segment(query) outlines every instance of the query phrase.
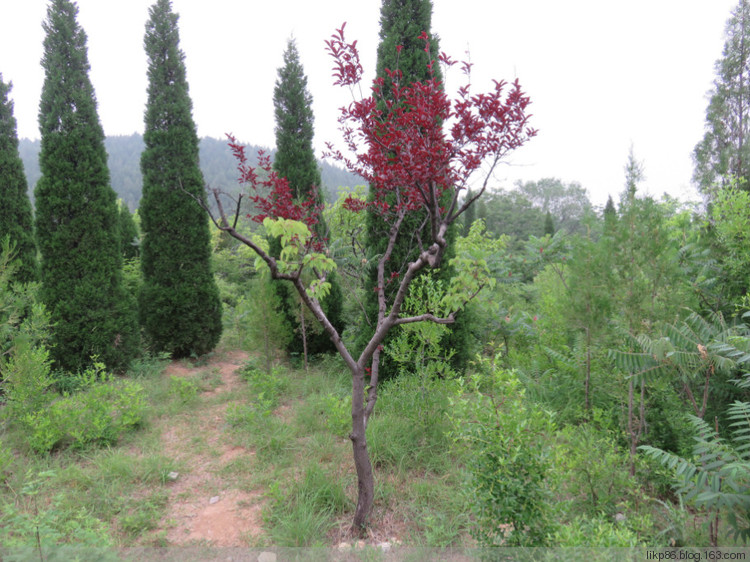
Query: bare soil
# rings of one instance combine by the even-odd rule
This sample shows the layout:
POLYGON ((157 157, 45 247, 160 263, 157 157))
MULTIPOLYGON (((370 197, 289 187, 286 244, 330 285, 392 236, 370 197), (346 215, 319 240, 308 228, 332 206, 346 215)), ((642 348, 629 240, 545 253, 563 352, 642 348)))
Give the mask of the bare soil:
POLYGON ((188 423, 175 423, 163 428, 161 438, 164 454, 174 458, 184 469, 168 487, 169 495, 166 512, 157 528, 166 531, 166 541, 173 546, 199 545, 203 546, 236 547, 248 546, 263 533, 261 514, 263 503, 262 491, 243 491, 233 486, 231 480, 217 476, 218 471, 229 463, 242 459, 249 463, 253 462, 254 452, 231 444, 225 431, 225 414, 228 403, 214 398, 242 386, 242 382, 236 372, 249 356, 240 350, 216 355, 205 365, 194 367, 179 361, 171 363, 164 371, 163 376, 197 377, 203 372, 218 373, 222 382, 211 390, 204 392, 189 415, 188 423))

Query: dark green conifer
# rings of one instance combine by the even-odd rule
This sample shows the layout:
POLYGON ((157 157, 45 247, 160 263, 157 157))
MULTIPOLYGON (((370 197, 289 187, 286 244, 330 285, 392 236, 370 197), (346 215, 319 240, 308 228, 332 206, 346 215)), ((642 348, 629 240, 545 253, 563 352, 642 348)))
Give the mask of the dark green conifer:
POLYGON ((210 262, 211 253, 208 217, 196 200, 203 200, 205 196, 203 177, 199 167, 199 145, 188 89, 183 53, 179 47, 178 15, 173 12, 170 0, 159 0, 150 8, 144 41, 148 62, 148 98, 145 116, 144 151, 141 158, 143 193, 140 208, 142 236, 141 255, 143 283, 139 297, 140 320, 154 350, 170 352, 174 357, 199 356, 211 351, 219 341, 222 331, 221 304, 210 262))
POLYGON ((128 207, 121 199, 118 203, 119 207, 119 224, 121 239, 122 254, 124 259, 130 259, 138 257, 139 253, 139 239, 138 230, 132 215, 128 207))
MULTIPOLYGON (((392 70, 399 69, 402 73, 401 83, 424 82, 431 78, 442 80, 439 63, 434 63, 432 77, 428 69, 430 59, 437 61, 439 52, 438 38, 431 33, 432 0, 382 0, 378 53, 376 66, 377 76, 387 79, 386 69, 392 70), (425 42, 418 37, 425 31, 430 37, 430 48, 429 59, 425 51, 425 42)), ((366 240, 367 252, 372 266, 365 284, 365 308, 369 323, 373 326, 377 317, 376 268, 377 261, 387 248, 389 225, 373 211, 368 211, 366 240)), ((389 279, 392 273, 404 274, 408 263, 417 257, 419 249, 414 233, 425 227, 424 213, 418 211, 409 214, 403 222, 397 242, 385 271, 385 278, 389 279)), ((456 352, 451 362, 456 369, 462 368, 468 359, 466 352, 466 314, 459 314, 455 323, 450 326, 450 333, 441 343, 445 350, 452 349, 456 352)), ((436 277, 447 287, 454 272, 448 263, 455 255, 456 224, 449 229, 447 236, 448 243, 441 268, 436 277)), ((385 353, 381 356, 380 377, 387 378, 396 374, 396 366, 385 353)), ((393 282, 386 289, 387 301, 391 302, 398 284, 393 282)), ((359 344, 364 347, 371 334, 371 328, 360 333, 359 344)), ((383 344, 387 346, 398 333, 393 329, 383 344)), ((446 191, 446 203, 451 194, 446 191)), ((370 198, 375 197, 371 191, 370 198)))
POLYGON ((89 69, 85 34, 77 22, 78 7, 69 0, 51 0, 43 26, 46 33, 42 63, 45 73, 39 116, 41 139, 40 165, 41 175, 35 190, 37 236, 41 257, 42 298, 50 312, 55 329, 52 355, 58 367, 73 370, 84 369, 95 355, 111 369, 123 370, 138 350, 139 340, 135 305, 123 288, 119 225, 115 193, 111 188, 102 128, 97 113, 94 91, 88 75, 89 69))
POLYGON ((14 275, 14 280, 22 282, 34 281, 38 279, 38 268, 33 230, 33 221, 31 205, 28 196, 28 186, 18 148, 17 126, 13 111, 13 103, 9 98, 12 83, 5 84, 0 73, 0 241, 9 235, 18 263, 18 268, 14 275))
MULTIPOLYGON (((279 68, 274 93, 276 148, 273 165, 274 170, 282 177, 286 177, 293 195, 298 200, 306 200, 313 196, 318 205, 324 204, 321 186, 321 174, 313 150, 314 120, 312 109, 312 97, 307 88, 307 80, 294 40, 289 40, 283 56, 284 65, 279 68)), ((286 282, 276 282, 274 286, 282 304, 283 313, 290 331, 300 332, 300 308, 295 303, 294 294, 286 282)), ((335 275, 330 275, 331 291, 322 303, 328 318, 340 333, 343 329, 342 312, 342 295, 340 286, 335 275)), ((312 331, 307 329, 307 351, 312 354, 336 350, 327 333, 320 330, 312 331)), ((298 353, 303 351, 302 336, 291 338, 287 346, 288 351, 298 353)), ((327 228, 322 216, 315 226, 317 236, 327 237, 327 228)), ((272 244, 272 249, 280 253, 280 246, 277 241, 272 244)))

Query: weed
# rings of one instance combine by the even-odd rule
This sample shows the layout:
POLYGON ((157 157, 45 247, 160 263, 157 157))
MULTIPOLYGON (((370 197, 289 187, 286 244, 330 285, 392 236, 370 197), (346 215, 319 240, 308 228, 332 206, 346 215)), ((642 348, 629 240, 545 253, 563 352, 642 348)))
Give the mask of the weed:
POLYGON ((198 387, 195 381, 184 377, 179 377, 172 375, 170 377, 170 393, 177 397, 181 404, 187 404, 195 400, 198 393, 198 387))

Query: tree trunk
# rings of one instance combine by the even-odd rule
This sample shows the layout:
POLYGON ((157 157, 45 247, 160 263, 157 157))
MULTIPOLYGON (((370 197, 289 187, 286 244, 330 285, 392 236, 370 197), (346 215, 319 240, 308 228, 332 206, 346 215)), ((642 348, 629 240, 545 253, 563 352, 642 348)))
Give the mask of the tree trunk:
POLYGON ((359 535, 364 531, 374 500, 374 478, 372 466, 367 449, 364 398, 364 370, 358 366, 353 374, 352 397, 352 430, 350 437, 352 442, 354 462, 358 481, 358 493, 357 504, 352 527, 352 532, 359 535))
POLYGON ((301 332, 303 344, 304 367, 306 372, 308 371, 308 358, 307 341, 306 326, 304 312, 304 303, 300 300, 300 318, 301 332))

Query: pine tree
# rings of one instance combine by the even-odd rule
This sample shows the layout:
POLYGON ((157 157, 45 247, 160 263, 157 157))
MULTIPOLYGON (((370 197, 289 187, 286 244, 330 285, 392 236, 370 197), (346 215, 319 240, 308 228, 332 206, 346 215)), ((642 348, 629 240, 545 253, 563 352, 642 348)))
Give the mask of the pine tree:
POLYGON ((0 241, 8 235, 19 263, 14 277, 15 281, 26 282, 37 280, 39 276, 33 228, 33 221, 31 205, 27 194, 28 186, 18 148, 17 126, 13 111, 13 102, 8 98, 13 84, 4 82, 0 73, 0 241))
POLYGON ((715 186, 723 187, 731 176, 745 179, 740 183, 745 190, 750 189, 750 0, 740 0, 727 23, 725 31, 726 40, 721 59, 716 62, 716 78, 712 95, 706 113, 706 131, 704 137, 694 150, 695 171, 693 178, 703 192, 709 192, 715 186))
POLYGON ((143 181, 143 195, 140 206, 142 235, 141 256, 143 283, 139 297, 140 321, 154 349, 171 353, 173 357, 201 355, 211 351, 219 341, 222 330, 221 305, 217 286, 211 268, 210 234, 207 215, 196 201, 205 199, 203 178, 199 166, 198 137, 192 115, 192 103, 189 96, 183 52, 179 48, 178 15, 173 13, 170 0, 159 0, 150 8, 144 41, 148 62, 148 98, 145 116, 144 151, 141 158, 143 181))
POLYGON ((36 229, 41 257, 42 298, 50 312, 55 329, 52 355, 58 367, 73 370, 84 368, 95 355, 111 369, 124 369, 138 350, 139 341, 135 305, 122 286, 122 263, 116 197, 110 185, 103 131, 97 114, 94 90, 88 75, 89 69, 85 33, 76 21, 78 9, 70 0, 51 0, 43 26, 46 33, 42 63, 45 73, 39 116, 41 139, 40 166, 42 175, 35 188, 36 229))
MULTIPOLYGON (((419 38, 422 32, 431 33, 432 0, 382 0, 376 72, 377 76, 389 80, 385 69, 402 71, 401 83, 424 82, 432 78, 442 80, 438 59, 439 49, 437 37, 431 36, 429 58, 425 51, 425 42, 419 38), (432 76, 427 66, 431 60, 435 61, 432 76)), ((374 211, 368 209, 367 222, 366 247, 371 267, 365 285, 366 330, 360 333, 359 342, 363 346, 370 336, 372 318, 377 318, 376 269, 375 265, 387 246, 389 225, 374 211)), ((413 233, 425 227, 424 212, 416 211, 408 215, 401 228, 399 237, 386 269, 386 278, 403 274, 405 265, 416 257, 418 250, 413 233)), ((441 344, 444 349, 455 350, 451 365, 460 370, 468 359, 466 341, 466 313, 461 313, 450 327, 450 331, 441 344)), ((457 233, 457 225, 453 225, 449 230, 447 238, 448 245, 441 268, 436 278, 447 286, 454 273, 448 262, 455 256, 455 240, 457 233)), ((380 377, 384 379, 395 375, 397 367, 386 355, 381 356, 380 377)), ((383 343, 387 346, 397 334, 395 330, 383 343)), ((387 301, 391 301, 394 295, 386 291, 387 301)))
MULTIPOLYGON (((320 172, 313 148, 314 120, 312 109, 312 97, 307 88, 307 80, 294 40, 289 40, 283 56, 284 65, 279 69, 274 91, 276 150, 273 167, 280 177, 286 177, 295 200, 313 199, 319 205, 323 204, 320 172)), ((306 329, 305 334, 290 339, 287 347, 288 351, 299 353, 305 350, 310 354, 335 351, 335 347, 326 333, 321 330, 313 332, 306 329), (303 337, 307 338, 307 343, 303 342, 303 337)), ((301 333, 300 308, 289 285, 278 281, 273 285, 279 297, 288 328, 301 333)), ((339 332, 343 331, 341 302, 343 298, 340 286, 333 274, 329 280, 332 285, 330 294, 322 302, 328 317, 339 332)), ((327 228, 322 216, 316 226, 317 236, 327 237, 327 228)), ((272 244, 278 255, 280 244, 272 244)))

